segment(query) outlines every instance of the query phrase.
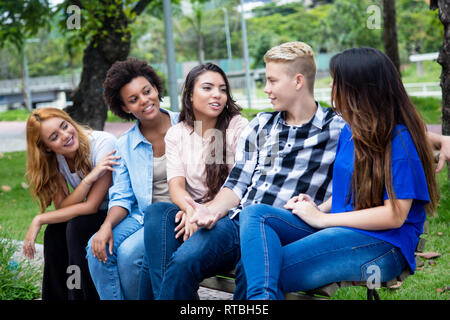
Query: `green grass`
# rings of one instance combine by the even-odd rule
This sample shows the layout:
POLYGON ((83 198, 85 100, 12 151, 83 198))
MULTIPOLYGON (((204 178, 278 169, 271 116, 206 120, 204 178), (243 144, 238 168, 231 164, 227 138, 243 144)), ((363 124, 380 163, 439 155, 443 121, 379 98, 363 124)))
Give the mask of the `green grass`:
MULTIPOLYGON (((26 183, 25 175, 26 159, 26 152, 11 152, 2 154, 0 161, 0 186, 7 186, 11 187, 11 191, 7 192, 0 189, 0 224, 5 231, 12 237, 19 240, 23 240, 30 224, 34 216, 39 213, 39 207, 36 202, 32 200, 28 189, 23 188, 22 183, 26 183)), ((43 230, 46 228, 42 228, 37 238, 37 243, 43 243, 43 230)))

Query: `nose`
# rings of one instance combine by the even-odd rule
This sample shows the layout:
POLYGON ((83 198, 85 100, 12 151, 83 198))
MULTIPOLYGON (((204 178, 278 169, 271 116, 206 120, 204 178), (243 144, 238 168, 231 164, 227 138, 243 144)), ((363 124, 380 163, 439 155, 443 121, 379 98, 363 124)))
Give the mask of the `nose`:
POLYGON ((145 105, 149 100, 149 96, 147 94, 147 96, 143 94, 142 93, 139 97, 139 101, 141 105, 145 105))
POLYGON ((68 132, 64 130, 61 130, 61 131, 60 135, 62 136, 64 140, 66 140, 71 137, 71 133, 68 132))
POLYGON ((270 92, 269 86, 269 82, 267 80, 264 88, 264 93, 269 94, 270 92))
POLYGON ((220 88, 214 88, 216 89, 212 90, 212 93, 213 97, 218 98, 223 94, 223 93, 220 88))

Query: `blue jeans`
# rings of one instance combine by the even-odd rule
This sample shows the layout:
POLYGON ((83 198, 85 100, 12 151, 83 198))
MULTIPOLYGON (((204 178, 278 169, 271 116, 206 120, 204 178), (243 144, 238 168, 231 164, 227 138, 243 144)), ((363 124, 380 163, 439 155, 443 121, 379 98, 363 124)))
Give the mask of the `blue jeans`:
POLYGON ((284 299, 283 292, 305 291, 323 286, 338 281, 366 281, 378 268, 380 277, 379 282, 384 282, 390 280, 400 274, 407 264, 399 249, 387 242, 348 228, 335 227, 318 230, 311 227, 289 211, 262 204, 245 207, 240 214, 241 255, 247 282, 247 299, 284 299))
MULTIPOLYGON (((228 216, 221 218, 212 229, 199 229, 185 242, 175 239, 175 216, 179 209, 176 205, 169 203, 154 203, 145 214, 144 223, 144 241, 149 266, 145 269, 150 273, 151 284, 155 299, 170 300, 195 300, 197 296, 197 291, 202 280, 222 272, 227 272, 233 269, 240 258, 239 241, 239 230, 238 221, 230 220, 228 216)), ((238 287, 234 296, 243 296, 238 287)), ((147 278, 142 273, 141 280, 147 278)), ((140 293, 146 291, 140 288, 140 293)))
POLYGON ((101 262, 93 256, 91 248, 92 238, 90 239, 86 248, 89 268, 92 279, 99 295, 101 300, 136 300, 138 295, 139 275, 141 268, 144 251, 143 236, 144 236, 143 227, 138 221, 130 216, 128 216, 113 228, 113 254, 109 255, 109 245, 105 245, 108 258, 105 263, 101 262))

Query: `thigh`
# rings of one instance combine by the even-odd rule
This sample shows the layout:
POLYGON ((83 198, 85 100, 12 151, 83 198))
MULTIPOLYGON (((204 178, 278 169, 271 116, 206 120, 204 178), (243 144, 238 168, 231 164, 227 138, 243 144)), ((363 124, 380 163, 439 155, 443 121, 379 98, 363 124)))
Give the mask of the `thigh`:
POLYGON ((119 224, 114 227, 112 231, 113 233, 113 254, 117 254, 118 249, 126 239, 127 239, 137 231, 143 227, 134 217, 128 216, 119 223, 119 224))
POLYGON ((241 239, 254 236, 253 232, 267 232, 267 228, 269 228, 277 234, 282 245, 285 245, 302 238, 311 235, 318 230, 310 226, 290 211, 285 209, 273 207, 265 204, 259 204, 257 205, 252 205, 244 209, 240 214, 240 229, 241 239))
POLYGON ((337 281, 353 281, 366 280, 370 272, 369 267, 375 265, 380 268, 381 276, 381 281, 387 281, 399 274, 405 266, 400 251, 391 244, 354 230, 347 228, 334 227, 321 230, 309 236, 283 247, 283 264, 280 275, 280 284, 284 292, 310 290, 337 281))
POLYGON ((199 229, 186 241, 177 249, 172 258, 181 263, 194 264, 198 266, 204 278, 214 275, 219 272, 230 271, 238 261, 240 256, 239 249, 239 231, 237 222, 232 220, 227 216, 218 221, 212 229, 199 229))
POLYGON ((67 222, 66 235, 68 249, 70 254, 74 254, 79 256, 84 259, 86 246, 89 240, 95 232, 99 229, 103 222, 106 216, 106 211, 102 210, 94 214, 86 215, 79 216, 70 220, 67 222))
MULTIPOLYGON (((120 271, 121 266, 125 266, 134 265, 138 262, 139 266, 142 262, 142 258, 144 254, 144 230, 142 226, 140 228, 124 240, 120 245, 117 250, 118 266, 120 271)), ((126 268, 123 270, 126 271, 126 268)))

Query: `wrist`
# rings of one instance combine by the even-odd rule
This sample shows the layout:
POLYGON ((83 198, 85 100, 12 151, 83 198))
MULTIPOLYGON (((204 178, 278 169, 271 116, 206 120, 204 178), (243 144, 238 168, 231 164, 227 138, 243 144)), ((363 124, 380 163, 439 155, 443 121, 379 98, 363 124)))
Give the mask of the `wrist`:
POLYGON ((87 177, 84 178, 80 181, 86 185, 86 186, 91 187, 92 185, 92 183, 88 181, 87 182, 87 177))

